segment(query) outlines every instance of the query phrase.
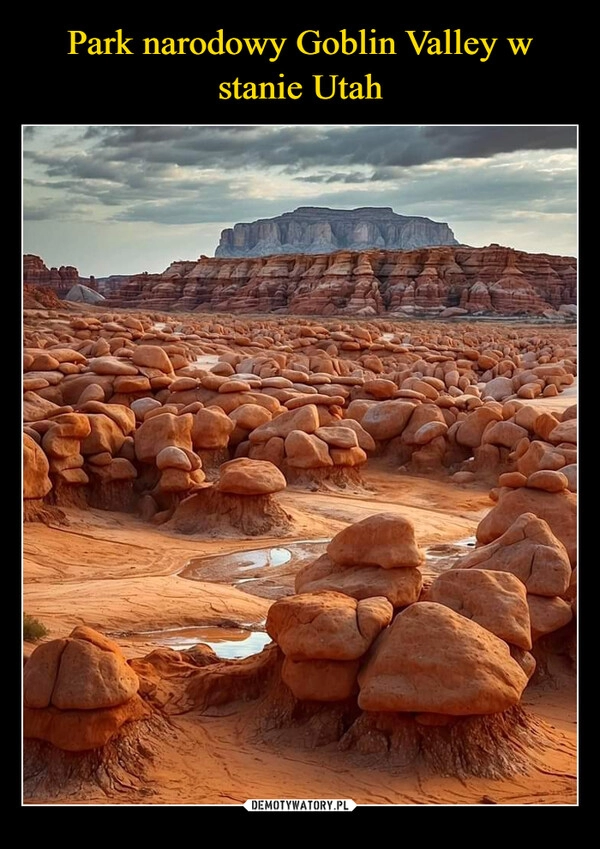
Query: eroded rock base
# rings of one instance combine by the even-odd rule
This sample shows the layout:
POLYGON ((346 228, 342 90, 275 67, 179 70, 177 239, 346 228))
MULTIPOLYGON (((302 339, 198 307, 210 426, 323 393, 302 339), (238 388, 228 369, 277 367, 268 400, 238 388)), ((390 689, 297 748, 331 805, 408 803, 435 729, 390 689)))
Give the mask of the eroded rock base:
POLYGON ((267 534, 288 532, 292 526, 292 518, 278 503, 272 496, 238 496, 220 492, 211 487, 199 491, 182 502, 177 508, 170 523, 172 529, 181 533, 190 534, 200 533, 210 536, 254 536, 267 534))
POLYGON ((154 762, 158 741, 172 733, 168 721, 155 712, 150 718, 126 724, 110 742, 101 748, 83 752, 72 752, 61 750, 46 742, 33 739, 24 739, 23 770, 24 799, 28 800, 76 796, 78 801, 85 799, 87 793, 99 787, 108 797, 136 793, 142 797, 154 795, 156 791, 147 784, 149 767, 154 762))

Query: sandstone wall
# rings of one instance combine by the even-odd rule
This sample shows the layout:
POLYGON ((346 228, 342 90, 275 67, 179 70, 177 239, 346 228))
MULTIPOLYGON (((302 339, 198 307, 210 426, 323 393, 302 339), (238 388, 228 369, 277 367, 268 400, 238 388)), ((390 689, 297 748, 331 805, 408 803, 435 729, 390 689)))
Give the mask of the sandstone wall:
POLYGON ((390 314, 437 316, 452 308, 452 314, 541 314, 576 302, 577 272, 575 258, 529 253, 495 245, 482 248, 442 246, 408 251, 341 251, 331 254, 292 254, 236 259, 202 257, 196 262, 175 262, 162 274, 147 274, 132 276, 123 282, 111 299, 112 306, 137 307, 153 310, 216 311, 241 313, 266 312, 306 315, 345 315, 370 316, 390 314))

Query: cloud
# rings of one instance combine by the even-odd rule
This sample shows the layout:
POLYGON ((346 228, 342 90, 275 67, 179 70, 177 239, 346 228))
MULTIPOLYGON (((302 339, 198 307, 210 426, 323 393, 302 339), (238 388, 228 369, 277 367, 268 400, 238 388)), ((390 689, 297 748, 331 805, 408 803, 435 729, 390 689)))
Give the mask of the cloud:
POLYGON ((96 153, 100 158, 116 161, 139 161, 204 167, 237 168, 244 166, 282 166, 294 170, 321 165, 357 164, 407 167, 452 157, 467 158, 484 157, 521 150, 533 150, 574 148, 576 144, 576 128, 572 126, 497 126, 452 127, 448 126, 367 126, 333 127, 300 126, 288 127, 226 126, 149 127, 124 126, 91 131, 87 138, 98 139, 96 153))

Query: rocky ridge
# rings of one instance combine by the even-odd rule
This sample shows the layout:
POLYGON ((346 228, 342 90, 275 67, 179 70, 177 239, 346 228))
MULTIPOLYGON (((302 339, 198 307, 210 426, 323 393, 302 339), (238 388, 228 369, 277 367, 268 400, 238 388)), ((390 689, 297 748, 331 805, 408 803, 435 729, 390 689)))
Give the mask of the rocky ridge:
POLYGON ((23 257, 23 284, 43 288, 50 288, 60 297, 64 297, 75 284, 82 284, 96 290, 95 280, 93 276, 89 279, 81 277, 77 268, 73 266, 64 266, 48 268, 41 257, 26 253, 23 257))
POLYGON ((241 259, 201 257, 198 261, 179 261, 171 264, 164 273, 135 275, 124 281, 110 299, 111 306, 157 310, 314 315, 399 316, 509 315, 513 314, 568 315, 576 313, 577 265, 575 258, 528 253, 497 245, 481 248, 441 246, 408 251, 366 250, 313 255, 290 254, 241 259))

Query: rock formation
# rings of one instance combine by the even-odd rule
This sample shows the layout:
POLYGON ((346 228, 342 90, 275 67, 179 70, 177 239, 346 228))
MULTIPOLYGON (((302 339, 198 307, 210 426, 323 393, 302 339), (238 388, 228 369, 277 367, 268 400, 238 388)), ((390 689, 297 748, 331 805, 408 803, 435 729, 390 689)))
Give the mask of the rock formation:
POLYGON ((414 526, 411 521, 395 514, 380 513, 349 526, 337 534, 330 543, 325 554, 299 570, 295 580, 296 593, 315 593, 325 591, 339 592, 359 600, 375 596, 385 597, 395 609, 417 602, 423 583, 422 575, 418 568, 424 560, 424 553, 417 547, 414 526))
POLYGON ((286 254, 306 253, 311 254, 331 253, 340 249, 358 250, 377 248, 408 250, 422 246, 458 244, 448 224, 435 222, 425 217, 399 215, 389 207, 377 208, 367 207, 350 210, 344 210, 315 207, 300 207, 295 210, 270 219, 261 219, 251 223, 238 223, 233 228, 222 231, 219 244, 215 252, 216 257, 255 257, 279 253, 286 254))
POLYGON ((93 276, 89 279, 80 277, 78 269, 72 266, 62 266, 58 269, 54 267, 48 269, 43 260, 36 255, 26 254, 23 258, 23 284, 35 286, 41 288, 49 288, 55 291, 59 297, 64 297, 75 284, 83 284, 93 289, 97 288, 93 276))
POLYGON ((112 306, 161 310, 248 313, 272 312, 297 315, 418 316, 439 316, 452 309, 452 314, 555 314, 563 320, 568 316, 558 308, 576 304, 576 262, 575 258, 528 253, 496 245, 480 248, 446 245, 405 251, 384 249, 351 249, 314 255, 293 253, 248 258, 202 257, 197 262, 175 262, 162 274, 136 274, 117 285, 110 299, 112 306))
MULTIPOLYGON (((421 322, 361 322, 275 318, 218 320, 197 315, 168 325, 166 316, 58 313, 51 318, 45 310, 28 310, 24 324, 23 387, 25 517, 44 515, 47 507, 93 507, 133 511, 157 525, 169 521, 182 501, 194 496, 178 517, 186 526, 228 514, 232 528, 254 534, 290 524, 271 496, 286 484, 325 490, 365 487, 362 470, 370 455, 381 455, 389 464, 416 472, 451 473, 458 484, 489 475, 500 484, 492 499, 527 508, 527 498, 538 504, 574 504, 577 485, 577 407, 573 404, 564 414, 539 411, 529 398, 553 396, 574 383, 577 366, 573 337, 558 327, 531 334, 531 329, 495 326, 479 330, 465 323, 425 331, 421 322), (264 507, 262 518, 248 508, 247 494, 264 507), (270 470, 264 481, 257 471, 265 465, 270 470)), ((385 567, 383 562, 350 563, 333 558, 331 563, 320 562, 306 582, 361 595, 367 575, 339 573, 339 567, 385 567)), ((418 591, 417 579, 376 573, 378 592, 398 606, 418 591)), ((488 542, 505 532, 507 525, 495 530, 488 542)), ((496 509, 485 522, 495 523, 496 509)))
POLYGON ((60 749, 79 752, 102 747, 115 735, 123 724, 149 715, 149 711, 138 696, 139 678, 127 663, 118 645, 90 628, 79 626, 65 639, 52 640, 39 646, 31 655, 24 672, 24 737, 45 740, 60 749))

